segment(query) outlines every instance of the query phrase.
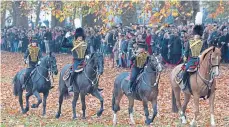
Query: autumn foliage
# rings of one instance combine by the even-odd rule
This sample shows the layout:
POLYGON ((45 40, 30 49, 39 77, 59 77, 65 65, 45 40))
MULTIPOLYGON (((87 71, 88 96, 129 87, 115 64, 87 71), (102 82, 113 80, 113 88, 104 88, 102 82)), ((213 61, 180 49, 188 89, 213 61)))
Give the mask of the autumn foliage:
MULTIPOLYGON (((115 77, 122 71, 130 71, 128 70, 112 68, 112 62, 108 59, 105 60, 105 71, 100 80, 99 86, 105 90, 101 93, 104 98, 104 104, 105 110, 103 115, 98 119, 95 115, 100 106, 99 100, 98 100, 90 95, 86 97, 86 103, 87 107, 86 114, 86 120, 81 119, 82 112, 81 111, 81 103, 82 102, 78 101, 77 106, 77 114, 79 119, 74 121, 72 119, 72 114, 71 103, 72 99, 64 100, 62 109, 62 115, 59 120, 55 119, 55 114, 57 110, 58 106, 58 80, 59 76, 54 76, 54 89, 51 90, 49 96, 47 100, 47 117, 41 117, 42 109, 42 105, 37 109, 31 109, 27 114, 23 115, 20 110, 18 101, 18 97, 14 97, 12 90, 12 79, 16 72, 23 68, 27 67, 23 62, 23 55, 17 53, 1 52, 1 124, 8 126, 86 126, 90 125, 91 126, 95 125, 100 126, 112 126, 112 115, 111 104, 113 85, 115 77)), ((179 122, 178 115, 171 112, 171 89, 168 77, 171 71, 171 68, 168 68, 163 71, 159 85, 158 108, 158 115, 154 121, 153 126, 180 126, 179 122)), ((215 117, 217 126, 229 126, 229 79, 228 77, 229 73, 228 69, 229 65, 224 65, 222 64, 220 68, 220 76, 217 80, 217 86, 215 102, 215 117)), ((200 115, 198 118, 198 124, 203 127, 204 126, 209 126, 210 120, 209 108, 208 101, 200 100, 200 115)), ((120 103, 121 108, 121 112, 118 113, 118 124, 121 126, 129 126, 128 109, 128 102, 125 96, 120 103)), ((134 116, 136 123, 143 127, 144 124, 144 113, 142 103, 138 101, 135 101, 134 110, 134 116)), ((57 54, 57 65, 59 70, 66 64, 71 62, 71 55, 57 54)), ((187 109, 187 116, 190 122, 194 115, 193 100, 192 98, 187 109)), ((30 105, 37 102, 36 97, 30 97, 30 105)), ((149 106, 151 110, 151 105, 149 105, 149 106)), ((24 104, 25 106, 25 99, 24 104)), ((25 92, 24 95, 25 98, 25 92)))

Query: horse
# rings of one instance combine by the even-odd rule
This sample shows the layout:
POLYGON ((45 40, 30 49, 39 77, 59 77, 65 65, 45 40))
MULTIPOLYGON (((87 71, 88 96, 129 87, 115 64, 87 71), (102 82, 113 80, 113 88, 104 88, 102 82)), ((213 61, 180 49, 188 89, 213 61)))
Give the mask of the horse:
POLYGON ((176 76, 179 72, 181 70, 182 64, 179 65, 174 68, 171 73, 170 78, 171 85, 172 89, 172 111, 177 113, 179 111, 180 118, 182 124, 187 124, 185 112, 190 99, 191 95, 193 95, 194 101, 195 115, 193 119, 190 124, 192 125, 190 126, 196 126, 197 124, 196 120, 199 113, 199 98, 202 97, 209 97, 210 112, 211 114, 210 122, 212 126, 215 126, 214 113, 214 106, 215 90, 216 84, 215 77, 219 75, 219 66, 221 58, 221 53, 220 49, 213 46, 203 51, 199 58, 199 64, 197 68, 197 71, 189 75, 189 85, 190 90, 187 90, 183 91, 184 95, 184 103, 182 107, 181 106, 180 97, 181 89, 178 84, 175 80, 176 76))
POLYGON ((142 101, 143 103, 144 110, 146 119, 145 122, 148 125, 152 122, 157 114, 157 104, 158 88, 158 84, 160 76, 160 72, 162 71, 162 67, 161 60, 159 60, 159 57, 152 55, 151 57, 150 55, 148 62, 145 67, 143 71, 139 76, 137 79, 136 83, 136 87, 135 92, 134 90, 132 94, 128 94, 129 85, 129 77, 130 73, 128 72, 124 72, 118 75, 115 80, 114 85, 112 101, 112 109, 114 113, 113 116, 113 125, 117 125, 117 118, 116 114, 120 109, 120 108, 119 104, 124 94, 126 95, 129 101, 129 109, 128 107, 130 120, 132 125, 136 123, 135 122, 133 118, 133 112, 134 100, 142 101), (148 102, 149 100, 152 104, 154 112, 153 111, 153 116, 150 120, 149 115, 148 106, 148 102))
POLYGON ((50 52, 50 54, 42 58, 39 65, 37 65, 33 71, 31 73, 30 79, 28 80, 26 90, 27 91, 26 96, 26 107, 24 110, 23 105, 23 101, 22 97, 24 89, 22 89, 22 86, 25 81, 24 76, 26 72, 26 69, 23 69, 18 72, 17 73, 14 77, 13 80, 13 91, 14 95, 19 97, 19 103, 23 114, 27 113, 29 110, 29 100, 30 96, 35 95, 37 99, 37 104, 35 104, 31 105, 31 108, 38 108, 39 106, 42 102, 42 100, 39 94, 39 93, 43 93, 43 111, 42 115, 45 116, 46 112, 46 101, 49 94, 49 90, 52 88, 51 85, 50 76, 54 73, 56 76, 58 73, 56 62, 56 58, 50 52))
MULTIPOLYGON (((96 88, 97 83, 98 85, 99 75, 103 73, 104 61, 103 55, 100 53, 92 53, 89 57, 89 58, 86 62, 86 64, 83 71, 76 74, 76 76, 73 81, 74 95, 72 103, 73 120, 74 119, 76 119, 76 104, 80 94, 81 99, 83 115, 82 118, 85 119, 86 119, 85 115, 86 107, 85 101, 85 97, 88 93, 100 100, 101 107, 97 113, 98 118, 100 115, 101 117, 103 110, 104 112, 103 103, 103 98, 100 94, 97 87, 96 88)), ((72 65, 70 64, 68 64, 64 66, 60 73, 59 84, 59 105, 58 110, 55 117, 58 118, 60 117, 61 113, 61 108, 63 101, 64 97, 68 97, 69 96, 68 87, 70 83, 70 76, 69 78, 65 80, 63 79, 66 72, 72 65)))

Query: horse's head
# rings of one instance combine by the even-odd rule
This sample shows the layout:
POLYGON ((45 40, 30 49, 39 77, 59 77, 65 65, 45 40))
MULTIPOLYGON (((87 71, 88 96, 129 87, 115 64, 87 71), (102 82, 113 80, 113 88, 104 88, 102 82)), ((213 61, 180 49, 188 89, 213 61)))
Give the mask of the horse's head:
POLYGON ((93 53, 89 56, 87 62, 88 60, 87 65, 89 65, 93 67, 93 68, 97 70, 99 74, 102 74, 104 70, 104 61, 103 54, 101 53, 96 53, 98 52, 94 53, 93 53))
POLYGON ((219 48, 213 47, 212 51, 210 55, 209 61, 211 68, 213 76, 218 76, 219 74, 219 66, 221 59, 221 50, 219 48))
POLYGON ((149 58, 149 64, 152 68, 153 69, 158 70, 156 71, 161 72, 163 69, 162 62, 161 64, 162 59, 161 55, 155 56, 157 55, 151 55, 149 58))
POLYGON ((49 53, 49 55, 45 57, 45 63, 47 68, 51 70, 51 72, 55 74, 56 76, 58 73, 58 71, 56 63, 56 59, 54 55, 51 54, 53 53, 49 53))

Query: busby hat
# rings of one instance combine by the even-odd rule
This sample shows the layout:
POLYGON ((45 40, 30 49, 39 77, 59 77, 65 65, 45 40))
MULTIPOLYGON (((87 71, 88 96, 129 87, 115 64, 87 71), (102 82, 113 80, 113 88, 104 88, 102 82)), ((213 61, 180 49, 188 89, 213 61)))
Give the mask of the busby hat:
POLYGON ((31 43, 38 43, 38 38, 34 36, 33 38, 32 36, 31 43))
POLYGON ((203 30, 202 21, 203 16, 202 12, 198 12, 196 16, 195 22, 195 26, 193 28, 193 35, 197 35, 202 36, 203 34, 204 28, 203 30))
POLYGON ((81 28, 77 28, 75 31, 75 39, 76 39, 81 36, 83 39, 84 40, 85 40, 85 36, 83 28, 79 27, 81 28))

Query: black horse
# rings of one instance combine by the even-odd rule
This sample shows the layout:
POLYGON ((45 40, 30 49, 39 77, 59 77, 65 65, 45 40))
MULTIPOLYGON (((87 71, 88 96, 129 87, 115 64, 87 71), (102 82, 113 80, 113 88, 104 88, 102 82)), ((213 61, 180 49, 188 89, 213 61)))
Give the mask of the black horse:
MULTIPOLYGON (((83 71, 77 74, 73 82, 74 93, 74 97, 72 102, 73 118, 74 119, 76 119, 76 104, 79 96, 80 94, 81 99, 83 115, 83 119, 87 118, 85 116, 86 105, 85 102, 85 96, 89 93, 99 99, 101 104, 100 110, 97 112, 97 116, 101 116, 104 109, 103 108, 103 101, 104 101, 98 90, 98 87, 96 86, 98 83, 99 75, 103 73, 103 69, 104 63, 103 55, 100 53, 93 53, 87 61, 83 71)), ((71 64, 67 64, 61 71, 60 73, 59 84, 59 106, 57 114, 56 113, 56 118, 59 118, 61 113, 61 107, 63 100, 64 96, 68 96, 68 87, 70 83, 70 76, 69 78, 65 80, 63 79, 66 72, 72 66, 71 64)))
POLYGON ((157 113, 157 104, 158 88, 158 84, 160 76, 160 72, 162 71, 161 59, 160 61, 159 57, 154 56, 150 56, 149 60, 143 71, 138 78, 136 82, 136 88, 132 95, 128 95, 129 82, 129 78, 127 77, 131 74, 127 72, 124 72, 117 76, 115 80, 114 85, 112 103, 112 109, 114 113, 113 122, 115 126, 117 122, 116 114, 120 109, 120 108, 119 104, 121 99, 124 94, 128 97, 129 103, 129 109, 128 107, 130 118, 131 124, 135 124, 133 117, 133 112, 134 100, 138 100, 143 102, 143 105, 146 119, 145 123, 149 125, 154 119, 157 113), (148 101, 152 103, 153 109, 154 111, 153 116, 150 120, 149 116, 148 105, 148 101))
POLYGON ((32 71, 30 80, 28 81, 26 89, 27 93, 26 94, 26 107, 24 110, 23 105, 23 101, 22 97, 23 93, 22 85, 25 81, 24 77, 26 70, 27 69, 23 69, 16 74, 13 80, 13 88, 14 94, 15 96, 19 96, 19 101, 22 112, 24 115, 28 110, 29 112, 29 99, 31 95, 35 95, 38 101, 37 104, 34 104, 30 107, 33 108, 38 108, 39 104, 42 103, 42 100, 39 94, 39 93, 43 93, 43 117, 46 113, 46 100, 48 96, 49 92, 49 91, 51 88, 50 76, 53 72, 56 76, 58 73, 56 62, 56 58, 50 53, 50 54, 42 58, 40 64, 36 66, 36 68, 32 71))

